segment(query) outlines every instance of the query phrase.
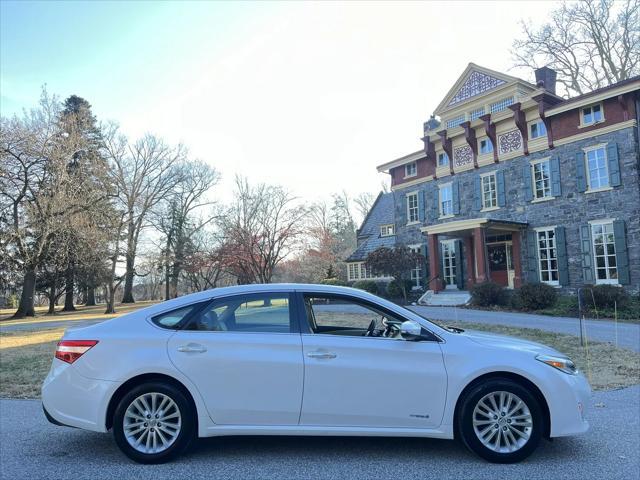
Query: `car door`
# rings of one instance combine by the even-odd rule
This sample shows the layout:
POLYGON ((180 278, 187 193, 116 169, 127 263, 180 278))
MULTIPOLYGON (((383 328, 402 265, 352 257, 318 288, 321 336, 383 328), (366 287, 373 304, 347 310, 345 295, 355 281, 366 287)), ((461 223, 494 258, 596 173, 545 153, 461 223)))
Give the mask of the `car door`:
POLYGON ((300 423, 304 425, 413 428, 434 428, 440 425, 446 400, 447 378, 440 346, 437 341, 406 341, 400 338, 369 337, 363 335, 371 320, 384 317, 397 321, 404 320, 373 304, 352 297, 309 293, 301 295, 309 325, 309 331, 302 334, 305 370, 304 393, 300 423))
POLYGON ((185 328, 176 332, 168 341, 168 352, 172 361, 179 370, 193 381, 201 393, 209 414, 215 423, 226 425, 297 425, 301 406, 303 382, 303 366, 301 341, 297 320, 291 309, 290 293, 261 293, 237 295, 216 299, 199 314, 194 317, 185 328))

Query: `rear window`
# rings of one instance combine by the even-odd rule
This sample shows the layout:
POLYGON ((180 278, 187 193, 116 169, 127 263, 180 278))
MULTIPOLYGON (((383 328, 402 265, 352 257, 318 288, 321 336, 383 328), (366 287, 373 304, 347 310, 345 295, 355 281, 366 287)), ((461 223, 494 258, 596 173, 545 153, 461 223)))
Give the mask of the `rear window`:
POLYGON ((184 319, 199 308, 203 303, 198 303, 179 308, 153 317, 152 318, 153 323, 163 328, 170 329, 177 329, 177 325, 184 319))

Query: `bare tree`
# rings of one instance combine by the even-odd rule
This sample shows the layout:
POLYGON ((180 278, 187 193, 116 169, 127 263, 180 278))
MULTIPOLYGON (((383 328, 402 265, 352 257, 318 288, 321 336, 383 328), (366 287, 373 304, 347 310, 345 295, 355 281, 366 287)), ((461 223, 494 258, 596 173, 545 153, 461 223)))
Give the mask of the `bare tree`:
POLYGON ((548 22, 540 26, 535 26, 522 22, 523 37, 515 41, 512 50, 515 66, 532 69, 547 65, 558 72, 558 83, 564 87, 563 95, 567 96, 584 93, 640 74, 640 0, 582 0, 578 2, 563 2, 561 6, 552 12, 548 22))
POLYGON ((299 242, 304 231, 304 221, 307 209, 298 203, 296 199, 281 187, 262 184, 251 186, 246 178, 236 177, 235 201, 228 209, 219 225, 223 233, 224 241, 222 251, 229 269, 240 283, 270 283, 276 266, 293 250, 299 247, 299 242))
POLYGON ((369 212, 373 204, 376 199, 375 195, 369 192, 361 192, 354 200, 355 205, 356 203, 356 208, 360 217, 361 221, 365 219, 369 212))
POLYGON ((149 213, 153 207, 159 204, 182 178, 180 169, 175 167, 185 159, 186 151, 183 146, 172 147, 165 144, 161 139, 149 134, 133 143, 129 143, 127 139, 119 133, 117 126, 110 124, 103 131, 105 155, 111 164, 112 181, 118 193, 119 208, 125 212, 124 227, 126 232, 124 288, 122 303, 133 303, 133 282, 136 274, 135 261, 141 232, 148 224, 149 213))

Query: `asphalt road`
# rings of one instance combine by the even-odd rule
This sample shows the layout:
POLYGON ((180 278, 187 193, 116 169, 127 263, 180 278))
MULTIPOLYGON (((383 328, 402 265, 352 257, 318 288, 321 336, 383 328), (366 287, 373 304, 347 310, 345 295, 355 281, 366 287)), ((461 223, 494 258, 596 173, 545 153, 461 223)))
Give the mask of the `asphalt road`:
POLYGON ((183 478, 198 479, 311 478, 328 479, 392 478, 413 479, 471 479, 524 478, 528 480, 545 479, 640 479, 640 385, 621 390, 594 394, 589 415, 591 430, 583 436, 557 439, 552 442, 543 442, 540 449, 524 462, 516 465, 493 465, 480 460, 455 442, 428 439, 310 437, 225 437, 200 440, 193 451, 171 464, 148 466, 139 465, 130 461, 119 452, 110 434, 101 434, 50 425, 43 416, 39 402, 30 400, 0 400, 0 479, 50 479, 73 478, 114 479, 129 478, 158 480, 183 478))

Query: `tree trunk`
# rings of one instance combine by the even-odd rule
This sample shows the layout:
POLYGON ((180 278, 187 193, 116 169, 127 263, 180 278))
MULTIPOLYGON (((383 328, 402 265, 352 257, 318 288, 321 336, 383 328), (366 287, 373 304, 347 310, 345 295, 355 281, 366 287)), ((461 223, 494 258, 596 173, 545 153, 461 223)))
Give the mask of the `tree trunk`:
POLYGON ((169 275, 170 269, 168 261, 166 261, 165 264, 165 301, 170 299, 170 273, 169 275))
POLYGON ((74 283, 75 271, 74 266, 70 264, 67 268, 65 278, 65 302, 64 307, 61 311, 75 311, 74 300, 74 283))
POLYGON ((88 306, 96 306, 95 287, 91 285, 87 287, 86 301, 85 305, 88 306))
POLYGON ((53 282, 50 287, 48 297, 49 304, 48 307, 48 314, 54 314, 55 312, 56 291, 56 287, 55 276, 53 282))
POLYGON ((17 311, 13 316, 13 318, 23 318, 27 316, 35 317, 34 300, 35 293, 36 275, 35 269, 27 269, 24 274, 23 288, 21 294, 20 303, 17 311))
POLYGON ((126 268, 124 286, 123 296, 122 303, 135 303, 132 291, 133 286, 134 270, 134 256, 128 253, 127 252, 126 259, 126 268))
POLYGON ((105 291, 106 300, 107 308, 106 306, 105 314, 109 314, 116 313, 115 310, 115 292, 116 288, 112 285, 106 288, 105 287, 106 293, 105 291))

